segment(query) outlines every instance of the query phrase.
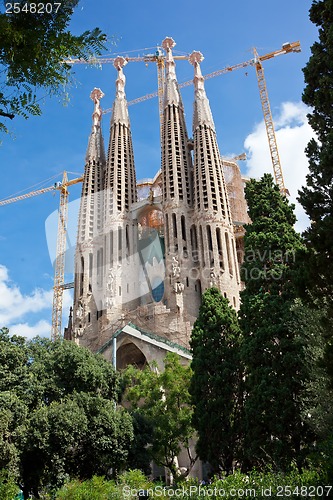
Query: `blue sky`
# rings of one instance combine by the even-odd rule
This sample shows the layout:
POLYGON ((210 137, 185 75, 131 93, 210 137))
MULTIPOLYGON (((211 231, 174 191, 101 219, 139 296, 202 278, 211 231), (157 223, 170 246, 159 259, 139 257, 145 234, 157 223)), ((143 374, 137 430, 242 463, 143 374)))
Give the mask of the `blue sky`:
MULTIPOLYGON (((172 36, 176 42, 175 53, 186 54, 199 49, 205 58, 202 64, 203 74, 251 59, 253 46, 262 54, 279 49, 284 42, 301 41, 302 53, 284 55, 268 61, 264 65, 271 107, 277 131, 277 139, 286 182, 293 201, 306 173, 305 145, 312 134, 305 117, 307 110, 300 100, 304 85, 302 69, 310 56, 310 47, 317 37, 317 31, 308 18, 309 0, 291 0, 283 4, 265 0, 236 0, 232 2, 220 0, 192 1, 183 0, 164 2, 128 0, 124 2, 82 0, 74 13, 71 28, 76 34, 96 26, 117 39, 117 46, 110 45, 110 53, 133 56, 147 54, 167 36, 172 36)), ((70 102, 66 107, 56 98, 43 100, 43 115, 25 120, 18 117, 8 124, 13 136, 3 136, 0 148, 1 170, 0 199, 37 185, 52 185, 55 180, 61 180, 61 171, 68 170, 72 178, 83 172, 86 146, 91 127, 92 103, 88 96, 94 87, 100 87, 106 95, 100 104, 106 109, 113 105, 116 71, 109 63, 100 69, 79 65, 74 66, 75 85, 70 89, 70 102)), ((58 206, 59 194, 49 193, 0 208, 0 326, 10 326, 12 332, 31 336, 35 333, 48 335, 50 328, 53 270, 49 254, 44 222, 58 206)), ((246 151, 248 160, 239 164, 244 174, 255 176, 272 171, 254 67, 249 67, 206 81, 206 88, 214 117, 221 154, 229 157, 246 151)), ((159 128, 157 98, 130 107, 137 178, 152 177, 160 167, 159 128)), ((133 63, 125 67, 127 100, 131 100, 157 90, 156 68, 153 64, 133 63)), ((193 87, 186 87, 182 92, 190 136, 193 98, 193 87)), ((176 70, 179 82, 192 79, 193 67, 186 61, 178 61, 176 70)), ((298 230, 306 227, 306 219, 297 206, 298 230)), ((103 118, 104 137, 107 144, 110 114, 103 118)), ((80 185, 70 189, 72 201, 80 195, 80 185)), ((67 315, 71 297, 66 292, 65 302, 67 315)))

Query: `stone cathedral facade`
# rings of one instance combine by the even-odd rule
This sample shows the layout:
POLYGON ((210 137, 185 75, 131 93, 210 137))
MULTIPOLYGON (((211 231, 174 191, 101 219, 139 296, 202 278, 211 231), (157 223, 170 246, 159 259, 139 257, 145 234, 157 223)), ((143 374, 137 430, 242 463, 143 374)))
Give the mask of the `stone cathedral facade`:
POLYGON ((161 363, 167 350, 177 352, 185 358, 191 359, 188 349, 192 326, 198 314, 203 290, 216 285, 234 307, 238 309, 241 284, 239 271, 244 223, 248 221, 243 191, 243 183, 237 162, 221 160, 212 114, 206 93, 200 67, 202 56, 200 52, 193 52, 189 58, 194 70, 194 105, 192 138, 188 135, 181 96, 179 91, 172 51, 174 44, 173 38, 166 38, 162 44, 166 54, 166 74, 162 134, 161 169, 153 178, 137 183, 130 123, 125 93, 124 58, 118 57, 114 64, 117 71, 116 92, 111 119, 107 155, 102 137, 100 100, 103 96, 101 89, 94 89, 90 96, 94 103, 93 124, 88 144, 79 217, 75 268, 74 303, 65 337, 99 352, 111 360, 113 349, 117 350, 116 362, 119 369, 129 363, 142 366, 154 359, 161 363))

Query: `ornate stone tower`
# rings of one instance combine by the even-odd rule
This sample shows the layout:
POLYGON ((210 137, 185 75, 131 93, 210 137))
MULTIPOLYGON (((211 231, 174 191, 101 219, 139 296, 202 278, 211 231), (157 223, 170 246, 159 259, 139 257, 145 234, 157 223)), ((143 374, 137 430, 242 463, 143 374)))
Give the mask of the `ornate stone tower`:
POLYGON ((240 281, 234 234, 221 158, 217 142, 214 122, 204 86, 204 79, 201 73, 200 63, 203 59, 201 52, 193 52, 190 57, 190 62, 194 67, 194 80, 195 94, 193 120, 194 158, 194 199, 193 236, 198 252, 201 286, 202 290, 214 285, 220 289, 234 307, 239 308, 239 299, 240 281))
POLYGON ((173 38, 167 38, 161 43, 166 53, 166 76, 163 121, 162 154, 163 206, 164 219, 166 275, 165 280, 165 287, 168 298, 168 307, 173 311, 184 315, 184 308, 189 315, 196 316, 200 301, 199 294, 194 295, 195 283, 197 278, 195 274, 196 257, 193 253, 192 228, 193 204, 193 191, 192 187, 193 167, 187 131, 185 121, 184 110, 175 73, 175 63, 172 56, 172 49, 175 45, 173 38))
POLYGON ((92 292, 98 280, 96 260, 96 245, 100 245, 103 226, 102 213, 103 199, 103 179, 106 162, 104 144, 101 127, 102 112, 100 106, 100 100, 104 95, 100 89, 95 88, 90 96, 94 103, 93 123, 87 149, 78 225, 77 243, 75 263, 74 306, 73 317, 73 328, 78 338, 86 331, 92 332, 97 329, 98 310, 92 292))
POLYGON ((117 57, 114 64, 117 71, 116 92, 111 119, 107 161, 105 157, 100 121, 101 113, 99 102, 103 94, 98 88, 90 94, 95 104, 93 129, 89 139, 80 211, 76 263, 74 309, 67 335, 93 350, 102 350, 109 357, 113 340, 121 334, 122 338, 118 339, 117 356, 121 366, 134 361, 141 366, 150 359, 163 359, 166 350, 178 349, 187 351, 192 327, 197 316, 203 291, 213 285, 217 286, 236 309, 239 305, 240 283, 233 224, 220 154, 217 143, 215 128, 200 69, 202 54, 193 51, 190 60, 194 67, 195 97, 193 123, 193 140, 189 140, 186 128, 184 108, 178 86, 172 52, 175 42, 169 36, 162 43, 166 56, 166 75, 161 148, 161 170, 152 178, 136 183, 131 131, 125 92, 124 58, 117 57))
POLYGON ((137 296, 138 277, 136 273, 138 269, 137 262, 137 222, 131 218, 131 209, 137 198, 133 149, 128 110, 125 93, 125 77, 123 71, 126 62, 123 57, 117 57, 114 64, 118 74, 116 82, 116 94, 111 118, 108 154, 104 183, 104 244, 101 250, 101 260, 104 264, 104 276, 101 276, 101 288, 102 296, 100 300, 106 313, 106 320, 112 323, 117 320, 124 308, 129 309, 135 308, 138 304, 135 300, 137 296))

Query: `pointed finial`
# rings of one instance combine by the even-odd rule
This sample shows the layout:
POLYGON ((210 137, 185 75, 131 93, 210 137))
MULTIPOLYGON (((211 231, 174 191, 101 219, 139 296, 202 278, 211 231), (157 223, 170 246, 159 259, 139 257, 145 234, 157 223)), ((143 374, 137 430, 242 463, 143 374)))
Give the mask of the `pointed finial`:
POLYGON ((127 63, 127 61, 124 57, 120 56, 118 56, 114 61, 114 66, 118 71, 124 67, 127 63))
POLYGON ((176 42, 171 37, 167 37, 163 40, 162 45, 163 48, 166 52, 166 58, 167 68, 169 67, 170 70, 170 65, 173 64, 174 66, 174 62, 172 54, 172 49, 176 44, 176 42))
POLYGON ((162 45, 163 49, 166 51, 168 51, 172 49, 176 44, 172 37, 167 37, 163 40, 162 45))
POLYGON ((204 59, 204 57, 202 53, 198 51, 193 51, 189 57, 189 61, 194 67, 194 80, 195 90, 204 90, 204 79, 201 72, 200 64, 204 59))
POLYGON ((204 78, 201 72, 200 64, 204 58, 201 52, 197 51, 193 51, 189 57, 189 61, 194 67, 194 79, 193 79, 195 90, 194 114, 193 119, 193 129, 195 130, 199 124, 205 124, 210 126, 214 131, 215 128, 213 119, 208 100, 206 94, 204 84, 204 78))
POLYGON ((191 55, 189 56, 189 60, 191 64, 195 66, 196 64, 200 64, 204 59, 204 58, 203 54, 199 51, 193 51, 191 55))
POLYGON ((118 56, 114 61, 114 67, 117 69, 118 75, 116 82, 116 96, 124 98, 125 96, 125 86, 126 80, 125 76, 123 72, 123 67, 127 64, 127 60, 123 57, 122 56, 118 56))
POLYGON ((94 111, 92 116, 93 118, 93 126, 96 127, 100 125, 100 123, 102 115, 102 111, 100 107, 100 99, 104 98, 104 93, 98 88, 94 88, 90 95, 90 97, 94 103, 95 105, 94 111))

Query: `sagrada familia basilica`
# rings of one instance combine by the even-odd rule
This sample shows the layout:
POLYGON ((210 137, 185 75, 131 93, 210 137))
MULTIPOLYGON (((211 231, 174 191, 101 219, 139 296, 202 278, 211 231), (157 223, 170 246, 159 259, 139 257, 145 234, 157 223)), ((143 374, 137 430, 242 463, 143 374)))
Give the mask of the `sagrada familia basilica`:
POLYGON ((235 309, 239 308, 239 294, 242 285, 239 270, 242 254, 244 230, 243 226, 248 220, 241 173, 235 160, 221 158, 213 119, 200 67, 202 56, 200 52, 193 52, 188 59, 194 70, 194 105, 192 138, 187 132, 182 101, 178 86, 172 50, 175 44, 172 38, 166 38, 162 45, 166 55, 166 73, 162 133, 161 168, 152 179, 137 182, 135 168, 130 122, 125 93, 124 58, 118 57, 114 64, 117 70, 116 91, 111 120, 107 155, 104 146, 101 125, 102 112, 100 106, 103 91, 95 88, 90 95, 94 103, 93 124, 87 151, 78 226, 78 235, 75 262, 74 303, 65 337, 102 354, 120 369, 131 363, 141 368, 153 360, 162 363, 167 352, 172 351, 190 360, 189 341, 192 328, 200 307, 202 294, 208 287, 217 286, 235 309))

